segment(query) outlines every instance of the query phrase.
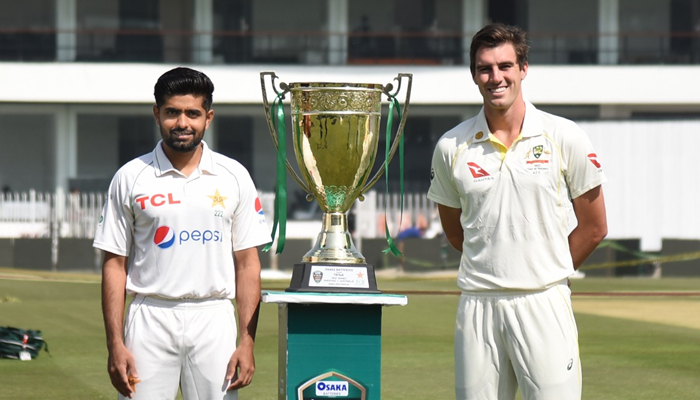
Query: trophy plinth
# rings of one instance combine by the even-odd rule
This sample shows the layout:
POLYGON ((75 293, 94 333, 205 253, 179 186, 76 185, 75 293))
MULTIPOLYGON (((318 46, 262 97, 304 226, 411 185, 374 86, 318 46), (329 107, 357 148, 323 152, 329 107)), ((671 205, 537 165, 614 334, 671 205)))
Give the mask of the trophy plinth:
MULTIPOLYGON (((315 199, 323 212, 322 228, 313 247, 294 268, 289 291, 341 292, 356 293, 381 293, 377 288, 374 267, 365 263, 365 258, 355 247, 347 228, 347 213, 357 199, 363 200, 363 194, 374 184, 385 169, 386 164, 370 179, 371 172, 377 153, 381 113, 381 95, 385 94, 395 100, 393 86, 367 83, 334 83, 328 82, 279 84, 280 90, 275 86, 276 75, 272 72, 261 72, 261 79, 264 108, 273 142, 278 148, 278 166, 283 161, 294 179, 308 195, 308 199, 315 199), (265 76, 269 76, 274 90, 277 95, 278 115, 282 115, 281 102, 287 92, 291 94, 290 104, 292 125, 293 147, 300 173, 296 173, 282 152, 280 136, 287 132, 278 132, 267 98, 265 76)), ((408 87, 403 115, 387 163, 397 149, 406 119, 412 78, 412 74, 398 74, 399 90, 402 77, 408 79, 408 87)))

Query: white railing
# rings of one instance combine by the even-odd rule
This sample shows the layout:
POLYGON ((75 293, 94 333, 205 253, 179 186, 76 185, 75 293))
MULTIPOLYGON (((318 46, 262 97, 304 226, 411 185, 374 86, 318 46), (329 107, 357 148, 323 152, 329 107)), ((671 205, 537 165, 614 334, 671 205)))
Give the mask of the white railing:
POLYGON ((0 238, 43 237, 89 238, 94 236, 95 228, 101 212, 105 197, 104 193, 65 193, 61 191, 54 193, 45 193, 33 191, 28 192, 10 193, 0 194, 0 238))
MULTIPOLYGON (((59 190, 55 193, 48 193, 32 191, 0 194, 0 238, 21 238, 25 237, 48 238, 93 238, 105 199, 105 193, 65 193, 59 190)), ((436 205, 428 199, 425 193, 405 193, 402 209, 399 193, 386 194, 370 191, 363 202, 356 202, 351 211, 356 221, 354 236, 365 238, 385 237, 385 220, 392 235, 412 226, 425 227, 428 233, 439 231, 439 221, 436 205)), ((314 239, 319 232, 320 219, 312 216, 306 221, 317 222, 318 226, 294 220, 290 214, 289 223, 299 228, 294 231, 294 236, 314 239)), ((272 224, 274 213, 274 193, 260 192, 259 195, 269 223, 272 224)))
POLYGON ((441 226, 437 209, 437 204, 427 198, 427 193, 410 193, 404 194, 403 203, 403 208, 401 205, 401 196, 397 193, 383 194, 385 193, 378 193, 376 202, 377 206, 376 227, 375 226, 376 237, 385 237, 384 220, 386 219, 390 231, 392 235, 411 227, 418 227, 426 230, 425 236, 432 237, 438 235, 441 231, 441 226))

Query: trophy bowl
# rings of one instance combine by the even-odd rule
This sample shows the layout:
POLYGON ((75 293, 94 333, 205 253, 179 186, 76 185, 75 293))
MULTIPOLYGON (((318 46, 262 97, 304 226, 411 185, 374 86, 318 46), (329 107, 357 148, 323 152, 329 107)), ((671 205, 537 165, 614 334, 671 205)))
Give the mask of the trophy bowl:
POLYGON ((307 194, 307 199, 315 199, 323 212, 322 228, 313 246, 294 267, 291 285, 288 291, 377 292, 373 268, 355 246, 348 230, 347 213, 357 199, 364 200, 363 194, 374 184, 385 169, 385 165, 371 178, 371 173, 376 157, 381 119, 382 93, 394 99, 400 88, 402 78, 408 78, 408 89, 402 118, 388 159, 393 156, 404 128, 409 99, 412 75, 400 74, 396 79, 399 83, 396 93, 392 93, 393 85, 362 83, 307 82, 275 85, 277 77, 273 72, 261 72, 261 81, 267 120, 274 143, 280 151, 281 136, 287 132, 278 132, 278 126, 272 116, 272 109, 268 103, 265 78, 269 76, 279 104, 286 94, 290 94, 293 147, 301 177, 294 171, 285 156, 287 170, 307 194))

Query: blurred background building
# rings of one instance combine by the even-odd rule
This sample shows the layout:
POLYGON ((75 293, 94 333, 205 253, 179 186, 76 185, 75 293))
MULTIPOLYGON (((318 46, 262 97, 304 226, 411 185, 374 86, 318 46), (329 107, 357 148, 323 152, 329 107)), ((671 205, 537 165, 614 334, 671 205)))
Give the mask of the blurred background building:
MULTIPOLYGON (((64 208, 58 217, 40 206, 24 212, 56 219, 70 212, 71 195, 81 210, 102 199, 85 196, 104 193, 115 171, 130 159, 152 150, 159 137, 152 115, 153 84, 166 69, 184 64, 206 72, 214 82, 215 121, 205 137, 212 148, 241 161, 251 172, 260 191, 271 192, 274 186, 275 155, 261 103, 260 71, 275 71, 284 82, 327 81, 390 83, 399 72, 414 73, 409 116, 405 131, 406 146, 405 191, 422 195, 428 190, 431 153, 440 134, 479 111, 481 99, 469 71, 469 46, 472 35, 486 23, 498 21, 526 28, 531 38, 530 69, 524 85, 525 96, 541 109, 578 121, 589 134, 611 182, 605 185, 611 239, 626 240, 633 249, 660 253, 664 240, 700 241, 700 212, 694 200, 700 193, 695 153, 700 137, 700 0, 135 0, 0 0, 0 162, 0 184, 5 194, 0 209, 1 237, 16 237, 11 208, 43 196, 64 208)), ((84 229, 53 227, 56 236, 89 237, 91 220, 83 220, 84 229)), ((398 167, 395 161, 390 169, 389 192, 398 192, 398 167)), ((430 215, 432 205, 416 200, 416 208, 430 215)), ((382 178, 375 187, 379 193, 387 192, 382 178)), ((382 136, 377 165, 382 161, 384 140, 382 136)), ((301 219, 308 207, 295 210, 301 219)), ((301 195, 290 178, 289 187, 301 195)), ((42 227, 35 236, 47 236, 42 227)))

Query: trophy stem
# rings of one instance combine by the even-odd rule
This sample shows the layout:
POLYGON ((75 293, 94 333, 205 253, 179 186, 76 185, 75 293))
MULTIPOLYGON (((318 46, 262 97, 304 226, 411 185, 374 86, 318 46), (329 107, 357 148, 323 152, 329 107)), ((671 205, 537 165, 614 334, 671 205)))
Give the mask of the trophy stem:
POLYGON ((317 237, 314 247, 303 257, 302 262, 321 263, 364 264, 366 262, 364 257, 355 247, 348 229, 347 217, 346 213, 340 212, 325 212, 322 221, 322 230, 317 237))

